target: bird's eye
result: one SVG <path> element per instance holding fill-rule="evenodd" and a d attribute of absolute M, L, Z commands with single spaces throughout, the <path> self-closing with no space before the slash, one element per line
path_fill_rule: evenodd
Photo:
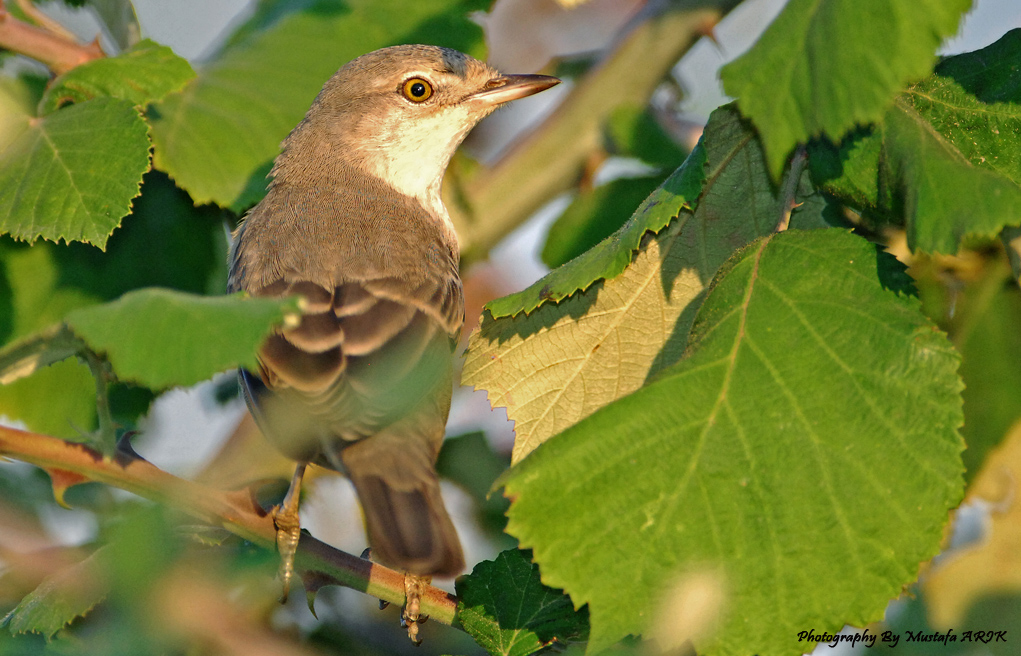
<path fill-rule="evenodd" d="M 418 77 L 409 79 L 402 84 L 402 94 L 409 100 L 416 103 L 424 102 L 432 96 L 433 92 L 433 88 L 431 84 L 424 79 Z"/>

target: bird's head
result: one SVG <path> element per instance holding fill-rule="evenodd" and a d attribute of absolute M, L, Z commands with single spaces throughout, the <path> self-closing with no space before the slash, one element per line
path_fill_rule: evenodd
<path fill-rule="evenodd" d="M 285 151 L 301 149 L 309 160 L 300 164 L 315 171 L 339 161 L 382 179 L 399 191 L 417 198 L 438 198 L 438 187 L 450 158 L 471 128 L 501 104 L 542 91 L 559 83 L 557 78 L 539 75 L 503 75 L 486 64 L 456 50 L 424 45 L 403 45 L 381 49 L 356 58 L 339 70 L 325 85 L 306 116 L 284 143 Z"/>

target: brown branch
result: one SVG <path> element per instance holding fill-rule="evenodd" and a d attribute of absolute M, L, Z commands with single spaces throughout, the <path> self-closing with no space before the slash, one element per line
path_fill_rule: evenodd
<path fill-rule="evenodd" d="M 37 27 L 17 19 L 6 10 L 0 1 L 0 48 L 10 50 L 37 60 L 45 64 L 56 74 L 61 74 L 89 61 L 105 56 L 97 41 L 83 45 L 48 30 Z"/>
<path fill-rule="evenodd" d="M 0 455 L 30 463 L 45 470 L 57 479 L 79 482 L 93 481 L 124 489 L 145 498 L 177 508 L 204 522 L 221 527 L 264 548 L 275 549 L 276 533 L 272 518 L 258 505 L 247 491 L 227 492 L 173 476 L 134 454 L 120 453 L 111 459 L 82 444 L 72 443 L 52 437 L 0 426 Z M 300 572 L 324 576 L 331 582 L 358 590 L 387 602 L 403 604 L 405 600 L 404 574 L 338 550 L 306 534 L 302 534 L 295 566 Z M 422 613 L 444 624 L 456 625 L 456 597 L 435 587 L 426 586 L 421 601 Z"/>

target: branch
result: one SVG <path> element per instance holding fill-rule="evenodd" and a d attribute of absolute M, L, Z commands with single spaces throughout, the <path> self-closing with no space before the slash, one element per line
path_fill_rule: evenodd
<path fill-rule="evenodd" d="M 0 48 L 10 50 L 37 60 L 45 64 L 56 74 L 61 74 L 89 61 L 105 56 L 97 41 L 83 45 L 49 30 L 40 28 L 19 20 L 7 11 L 0 0 Z"/>
<path fill-rule="evenodd" d="M 223 491 L 173 476 L 134 454 L 120 452 L 113 458 L 106 457 L 89 447 L 48 436 L 0 426 L 0 455 L 30 463 L 47 471 L 54 480 L 55 492 L 59 500 L 68 485 L 89 481 L 102 483 L 126 490 L 145 498 L 174 507 L 204 522 L 222 527 L 244 539 L 268 549 L 275 549 L 276 532 L 272 518 L 258 505 L 247 491 Z M 403 604 L 405 600 L 404 574 L 338 550 L 303 532 L 296 559 L 296 568 L 300 571 L 324 576 L 331 582 L 351 588 L 392 603 Z M 456 610 L 457 598 L 433 586 L 424 586 L 421 604 L 422 613 L 444 624 L 457 625 Z"/>
<path fill-rule="evenodd" d="M 31 0 L 17 0 L 17 5 L 27 18 L 29 18 L 34 24 L 56 36 L 68 41 L 76 41 L 73 33 L 66 29 L 58 22 L 48 16 L 36 7 Z"/>
<path fill-rule="evenodd" d="M 539 128 L 520 141 L 513 150 L 492 167 L 465 181 L 445 201 L 456 223 L 462 246 L 462 267 L 484 258 L 492 247 L 556 195 L 573 187 L 580 177 L 591 152 L 601 147 L 603 125 L 613 112 L 622 106 L 647 103 L 652 93 L 684 53 L 702 36 L 710 33 L 716 24 L 740 0 L 686 0 L 652 3 L 644 16 L 620 41 L 612 52 L 577 84 L 558 108 Z"/>

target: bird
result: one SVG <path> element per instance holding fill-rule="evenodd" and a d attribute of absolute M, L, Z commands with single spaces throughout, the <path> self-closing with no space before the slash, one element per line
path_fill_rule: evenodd
<path fill-rule="evenodd" d="M 452 394 L 452 355 L 464 323 L 464 300 L 460 277 L 458 237 L 439 193 L 451 156 L 473 126 L 502 104 L 546 90 L 561 81 L 546 75 L 503 75 L 483 62 L 452 49 L 426 45 L 400 45 L 371 52 L 348 62 L 327 81 L 304 117 L 284 141 L 272 167 L 266 196 L 248 212 L 232 235 L 227 292 L 244 292 L 256 298 L 299 297 L 299 320 L 275 329 L 257 350 L 258 370 L 239 369 L 240 386 L 252 415 L 268 440 L 297 465 L 282 504 L 273 509 L 285 600 L 288 593 L 300 531 L 299 498 L 302 478 L 309 462 L 341 472 L 352 481 L 361 505 L 373 560 L 402 571 L 415 580 L 458 575 L 465 567 L 461 544 L 442 500 L 435 464 L 443 440 Z"/>

